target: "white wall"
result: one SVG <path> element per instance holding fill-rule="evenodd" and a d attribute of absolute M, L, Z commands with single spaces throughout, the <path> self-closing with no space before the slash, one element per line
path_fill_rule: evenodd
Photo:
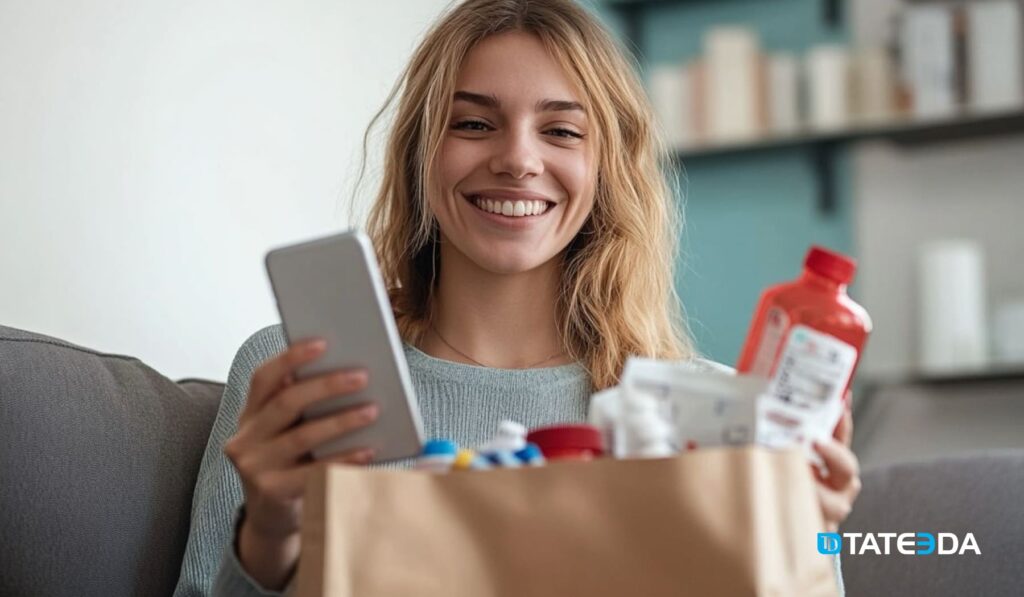
<path fill-rule="evenodd" d="M 225 379 L 234 351 L 252 331 L 278 320 L 261 260 L 268 248 L 346 227 L 347 211 L 343 206 L 359 156 L 362 134 L 415 45 L 447 0 L 307 1 L 6 0 L 0 3 L 0 246 L 0 324 L 48 334 L 97 349 L 137 356 L 172 378 L 191 376 Z"/>

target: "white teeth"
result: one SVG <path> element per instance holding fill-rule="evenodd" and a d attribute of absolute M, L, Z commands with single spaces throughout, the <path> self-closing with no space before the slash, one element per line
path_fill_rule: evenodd
<path fill-rule="evenodd" d="M 546 212 L 548 208 L 548 204 L 544 201 L 539 200 L 529 201 L 511 201 L 509 200 L 501 201 L 484 198 L 476 195 L 472 200 L 475 205 L 482 210 L 492 213 L 496 213 L 511 217 L 519 217 L 535 215 L 540 215 Z"/>

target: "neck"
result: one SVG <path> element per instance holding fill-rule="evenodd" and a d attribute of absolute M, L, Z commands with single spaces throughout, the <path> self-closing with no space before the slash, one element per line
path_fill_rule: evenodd
<path fill-rule="evenodd" d="M 560 262 L 557 258 L 531 271 L 514 274 L 498 274 L 483 270 L 451 247 L 450 243 L 444 242 L 440 245 L 442 268 L 432 308 L 435 331 L 428 332 L 419 348 L 431 356 L 458 362 L 510 369 L 537 366 L 548 367 L 568 363 L 572 360 L 563 352 L 556 317 L 556 301 L 560 280 Z M 556 354 L 552 359 L 540 362 Z"/>

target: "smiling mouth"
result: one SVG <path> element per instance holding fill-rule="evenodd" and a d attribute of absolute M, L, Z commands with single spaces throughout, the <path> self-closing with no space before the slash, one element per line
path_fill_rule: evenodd
<path fill-rule="evenodd" d="M 490 199 L 481 195 L 465 196 L 468 201 L 478 209 L 489 213 L 516 218 L 542 215 L 556 204 L 541 200 L 514 200 Z"/>

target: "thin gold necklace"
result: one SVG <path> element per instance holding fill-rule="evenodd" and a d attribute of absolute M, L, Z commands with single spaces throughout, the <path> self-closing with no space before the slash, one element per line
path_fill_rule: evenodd
<path fill-rule="evenodd" d="M 492 368 L 485 364 L 484 364 L 456 348 L 443 337 L 434 325 L 432 321 L 430 324 L 431 329 L 444 344 L 449 348 L 463 357 L 482 367 Z M 545 359 L 521 368 L 522 369 L 530 369 L 547 362 L 564 353 L 564 350 L 560 350 Z"/>

